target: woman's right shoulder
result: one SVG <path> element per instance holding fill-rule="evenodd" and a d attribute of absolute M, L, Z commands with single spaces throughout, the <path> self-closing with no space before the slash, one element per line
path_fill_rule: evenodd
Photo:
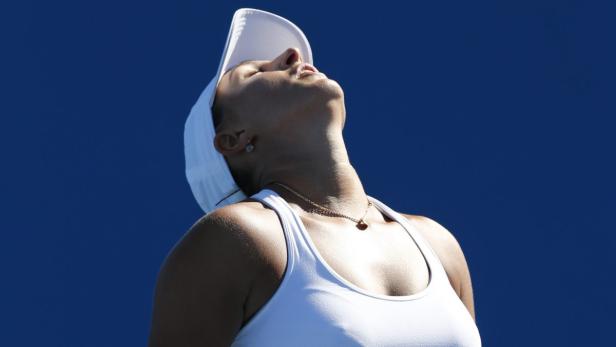
<path fill-rule="evenodd" d="M 271 229 L 266 226 L 271 225 L 272 217 L 277 218 L 272 210 L 264 207 L 259 201 L 244 201 L 225 206 L 212 211 L 200 217 L 176 243 L 168 253 L 163 265 L 163 270 L 169 268 L 192 269 L 196 272 L 222 268 L 218 264 L 225 264 L 226 269 L 238 269 L 229 273 L 235 273 L 236 279 L 240 271 L 249 282 L 262 268 L 261 264 L 265 263 L 268 257 L 267 250 L 268 238 L 263 235 L 271 234 Z"/>
<path fill-rule="evenodd" d="M 219 345 L 228 345 L 243 319 L 243 306 L 249 296 L 252 283 L 263 270 L 266 263 L 263 259 L 267 256 L 263 241 L 258 235 L 264 233 L 263 226 L 268 217 L 266 209 L 252 202 L 243 202 L 213 211 L 198 219 L 173 247 L 164 260 L 158 275 L 155 293 L 151 338 L 151 345 L 159 345 L 163 341 L 173 341 L 173 345 L 188 345 L 190 341 L 202 339 L 223 341 Z"/>
<path fill-rule="evenodd" d="M 272 235 L 278 235 L 276 228 L 281 229 L 281 225 L 275 212 L 258 201 L 250 199 L 242 201 L 219 208 L 208 213 L 197 220 L 177 243 L 176 247 L 196 249 L 195 252 L 211 251 L 222 248 L 227 252 L 235 255 L 234 259 L 247 265 L 255 266 L 264 262 L 266 263 L 271 255 L 267 251 L 271 249 Z"/>
<path fill-rule="evenodd" d="M 220 232 L 226 232 L 249 236 L 255 233 L 258 229 L 268 225 L 273 221 L 277 221 L 276 213 L 258 200 L 247 198 L 245 200 L 218 208 L 204 215 L 193 224 L 189 231 L 215 228 Z"/>

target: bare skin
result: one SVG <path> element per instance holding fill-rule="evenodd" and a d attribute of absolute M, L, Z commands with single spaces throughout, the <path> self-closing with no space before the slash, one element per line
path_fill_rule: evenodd
<path fill-rule="evenodd" d="M 380 218 L 372 220 L 368 229 L 361 232 L 351 223 L 328 220 L 332 217 L 307 215 L 297 203 L 290 203 L 291 207 L 298 213 L 318 250 L 328 264 L 341 276 L 356 285 L 372 293 L 391 296 L 405 296 L 420 292 L 427 287 L 429 279 L 428 267 L 418 248 L 401 225 L 382 214 Z M 251 233 L 262 266 L 260 271 L 262 275 L 254 278 L 251 290 L 245 302 L 242 327 L 270 299 L 282 281 L 287 263 L 287 253 L 283 230 L 276 213 L 270 209 L 265 209 L 260 202 L 247 202 L 229 206 L 219 215 L 226 215 L 230 221 L 238 214 L 256 216 L 259 221 L 258 226 L 253 226 Z M 466 262 L 459 244 L 450 232 L 433 220 L 424 216 L 401 214 L 416 227 L 436 252 L 448 275 L 450 283 L 469 311 L 475 320 L 472 286 Z M 279 189 L 274 189 L 286 200 L 293 197 Z"/>
<path fill-rule="evenodd" d="M 317 203 L 335 211 L 358 218 L 366 211 L 366 192 L 348 157 L 342 134 L 346 116 L 343 91 L 338 83 L 324 75 L 310 74 L 295 78 L 301 59 L 298 49 L 290 48 L 271 61 L 247 61 L 228 71 L 218 85 L 214 108 L 216 113 L 224 110 L 223 122 L 218 126 L 214 144 L 217 150 L 224 155 L 238 182 L 249 196 L 267 187 L 282 196 L 298 214 L 321 255 L 335 271 L 350 282 L 372 293 L 394 296 L 410 295 L 426 289 L 429 278 L 429 270 L 418 248 L 400 224 L 389 219 L 373 207 L 368 210 L 364 219 L 370 227 L 360 232 L 351 220 L 307 212 L 312 206 L 271 182 L 279 181 L 293 188 Z M 286 266 L 287 252 L 282 227 L 276 213 L 259 202 L 249 198 L 243 201 L 216 210 L 199 220 L 169 254 L 159 274 L 154 307 L 150 346 L 192 345 L 202 344 L 226 346 L 232 342 L 235 335 L 272 296 L 282 280 Z M 446 270 L 451 284 L 471 315 L 475 319 L 471 280 L 464 254 L 454 236 L 441 225 L 427 217 L 403 214 L 420 231 L 438 255 Z M 248 143 L 255 145 L 252 153 L 244 150 Z"/>

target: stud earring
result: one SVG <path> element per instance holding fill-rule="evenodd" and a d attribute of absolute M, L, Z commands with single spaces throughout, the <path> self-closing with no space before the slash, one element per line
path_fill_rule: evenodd
<path fill-rule="evenodd" d="M 250 143 L 248 143 L 245 147 L 245 151 L 248 152 L 252 152 L 254 149 L 254 145 Z"/>

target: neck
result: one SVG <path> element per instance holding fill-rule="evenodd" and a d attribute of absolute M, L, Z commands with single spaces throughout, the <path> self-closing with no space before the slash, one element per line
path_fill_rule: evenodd
<path fill-rule="evenodd" d="M 296 203 L 303 209 L 314 208 L 311 205 L 284 188 L 272 183 L 279 182 L 289 187 L 306 198 L 333 211 L 359 219 L 367 209 L 367 197 L 360 179 L 350 162 L 340 130 L 327 138 L 320 141 L 311 141 L 312 145 L 308 146 L 289 146 L 285 148 L 307 148 L 306 152 L 297 150 L 289 151 L 271 151 L 266 153 L 274 153 L 271 158 L 263 161 L 260 168 L 256 186 L 260 189 L 266 188 L 274 190 L 290 202 Z M 313 145 L 321 142 L 322 145 Z"/>
<path fill-rule="evenodd" d="M 274 188 L 278 192 L 281 187 L 273 182 L 279 182 L 289 187 L 304 197 L 322 206 L 335 211 L 346 211 L 349 213 L 360 211 L 364 211 L 367 205 L 367 201 L 366 194 L 354 168 L 349 164 L 338 163 L 322 171 L 316 170 L 312 163 L 309 162 L 305 163 L 294 163 L 293 168 L 279 168 L 267 175 L 263 188 Z M 290 192 L 284 196 L 292 196 L 291 201 L 303 201 L 295 197 L 293 193 Z M 307 206 L 303 202 L 300 206 Z"/>

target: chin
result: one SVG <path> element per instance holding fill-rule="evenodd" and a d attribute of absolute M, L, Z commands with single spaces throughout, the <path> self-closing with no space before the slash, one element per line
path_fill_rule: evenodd
<path fill-rule="evenodd" d="M 338 82 L 332 79 L 327 78 L 326 76 L 320 77 L 314 76 L 316 77 L 307 77 L 313 79 L 307 82 L 310 86 L 315 87 L 319 89 L 319 94 L 328 96 L 330 98 L 343 98 L 344 94 L 342 88 L 338 83 Z"/>

